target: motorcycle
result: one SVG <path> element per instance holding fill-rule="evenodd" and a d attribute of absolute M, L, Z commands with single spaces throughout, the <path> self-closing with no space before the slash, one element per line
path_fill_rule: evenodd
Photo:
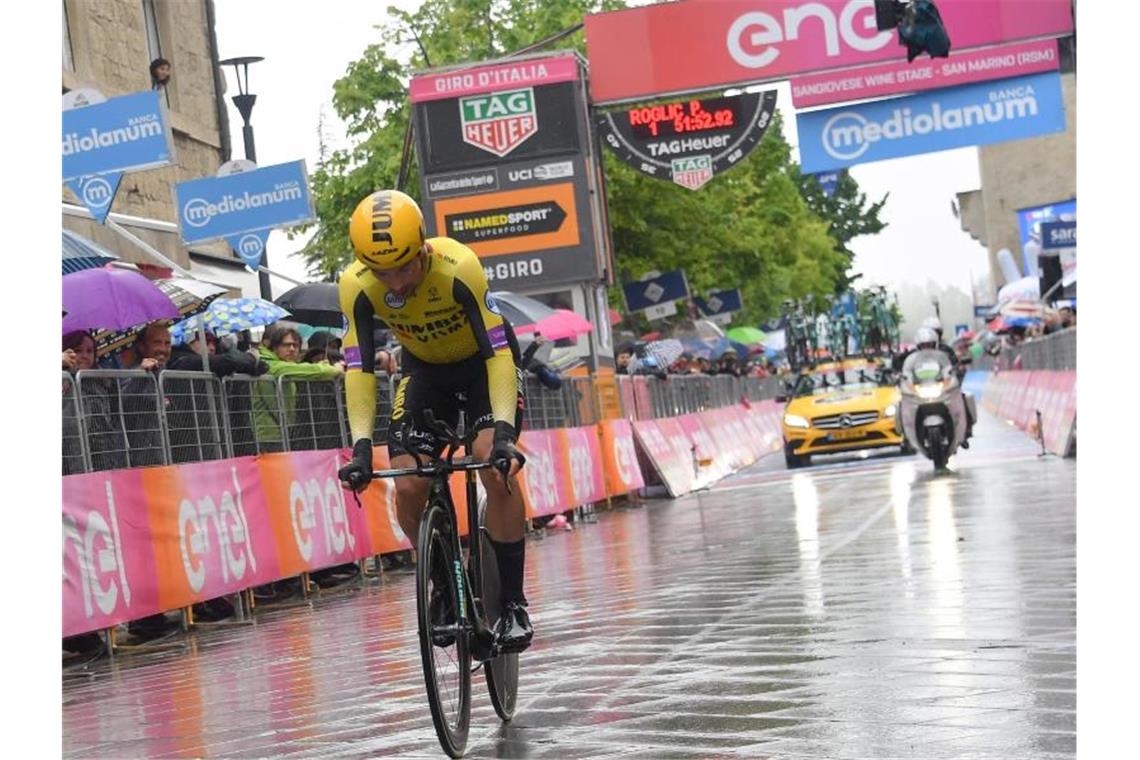
<path fill-rule="evenodd" d="M 966 439 L 968 428 L 968 413 L 958 374 L 944 352 L 936 350 L 920 350 L 908 357 L 902 368 L 899 386 L 901 397 L 898 418 L 905 438 L 910 446 L 920 451 L 933 462 L 936 471 L 944 470 L 949 460 Z"/>

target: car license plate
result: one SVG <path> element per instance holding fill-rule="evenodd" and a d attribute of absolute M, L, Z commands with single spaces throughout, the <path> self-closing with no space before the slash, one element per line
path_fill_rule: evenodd
<path fill-rule="evenodd" d="M 860 438 L 864 436 L 864 431 L 858 430 L 844 430 L 832 432 L 829 436 L 831 440 L 838 441 Z"/>

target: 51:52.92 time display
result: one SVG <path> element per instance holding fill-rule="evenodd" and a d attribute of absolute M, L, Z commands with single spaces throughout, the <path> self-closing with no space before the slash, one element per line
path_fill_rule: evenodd
<path fill-rule="evenodd" d="M 627 111 L 628 122 L 631 130 L 637 138 L 650 139 L 690 133 L 735 128 L 739 122 L 737 98 L 714 98 L 633 108 Z"/>

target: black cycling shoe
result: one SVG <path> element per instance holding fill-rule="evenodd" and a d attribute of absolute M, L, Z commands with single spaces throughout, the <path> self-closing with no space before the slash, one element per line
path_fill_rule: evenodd
<path fill-rule="evenodd" d="M 442 571 L 437 568 L 437 572 L 432 575 L 434 581 L 429 604 L 429 617 L 432 628 L 432 641 L 435 646 L 446 648 L 453 645 L 456 637 L 454 633 L 437 631 L 442 627 L 453 627 L 456 623 L 456 618 L 452 604 L 448 597 L 446 580 L 440 577 Z"/>
<path fill-rule="evenodd" d="M 495 636 L 501 652 L 507 653 L 524 651 L 530 646 L 533 636 L 533 630 L 525 602 L 510 601 L 505 603 L 505 606 L 495 626 Z"/>

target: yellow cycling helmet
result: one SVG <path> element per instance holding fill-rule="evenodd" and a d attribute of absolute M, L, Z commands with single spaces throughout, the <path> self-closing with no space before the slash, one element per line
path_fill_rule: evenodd
<path fill-rule="evenodd" d="M 423 216 L 416 202 L 405 193 L 393 190 L 381 190 L 371 194 L 359 202 L 350 219 L 349 233 L 356 257 L 360 262 L 372 269 L 383 270 L 395 269 L 411 261 L 422 248 L 426 237 Z"/>

